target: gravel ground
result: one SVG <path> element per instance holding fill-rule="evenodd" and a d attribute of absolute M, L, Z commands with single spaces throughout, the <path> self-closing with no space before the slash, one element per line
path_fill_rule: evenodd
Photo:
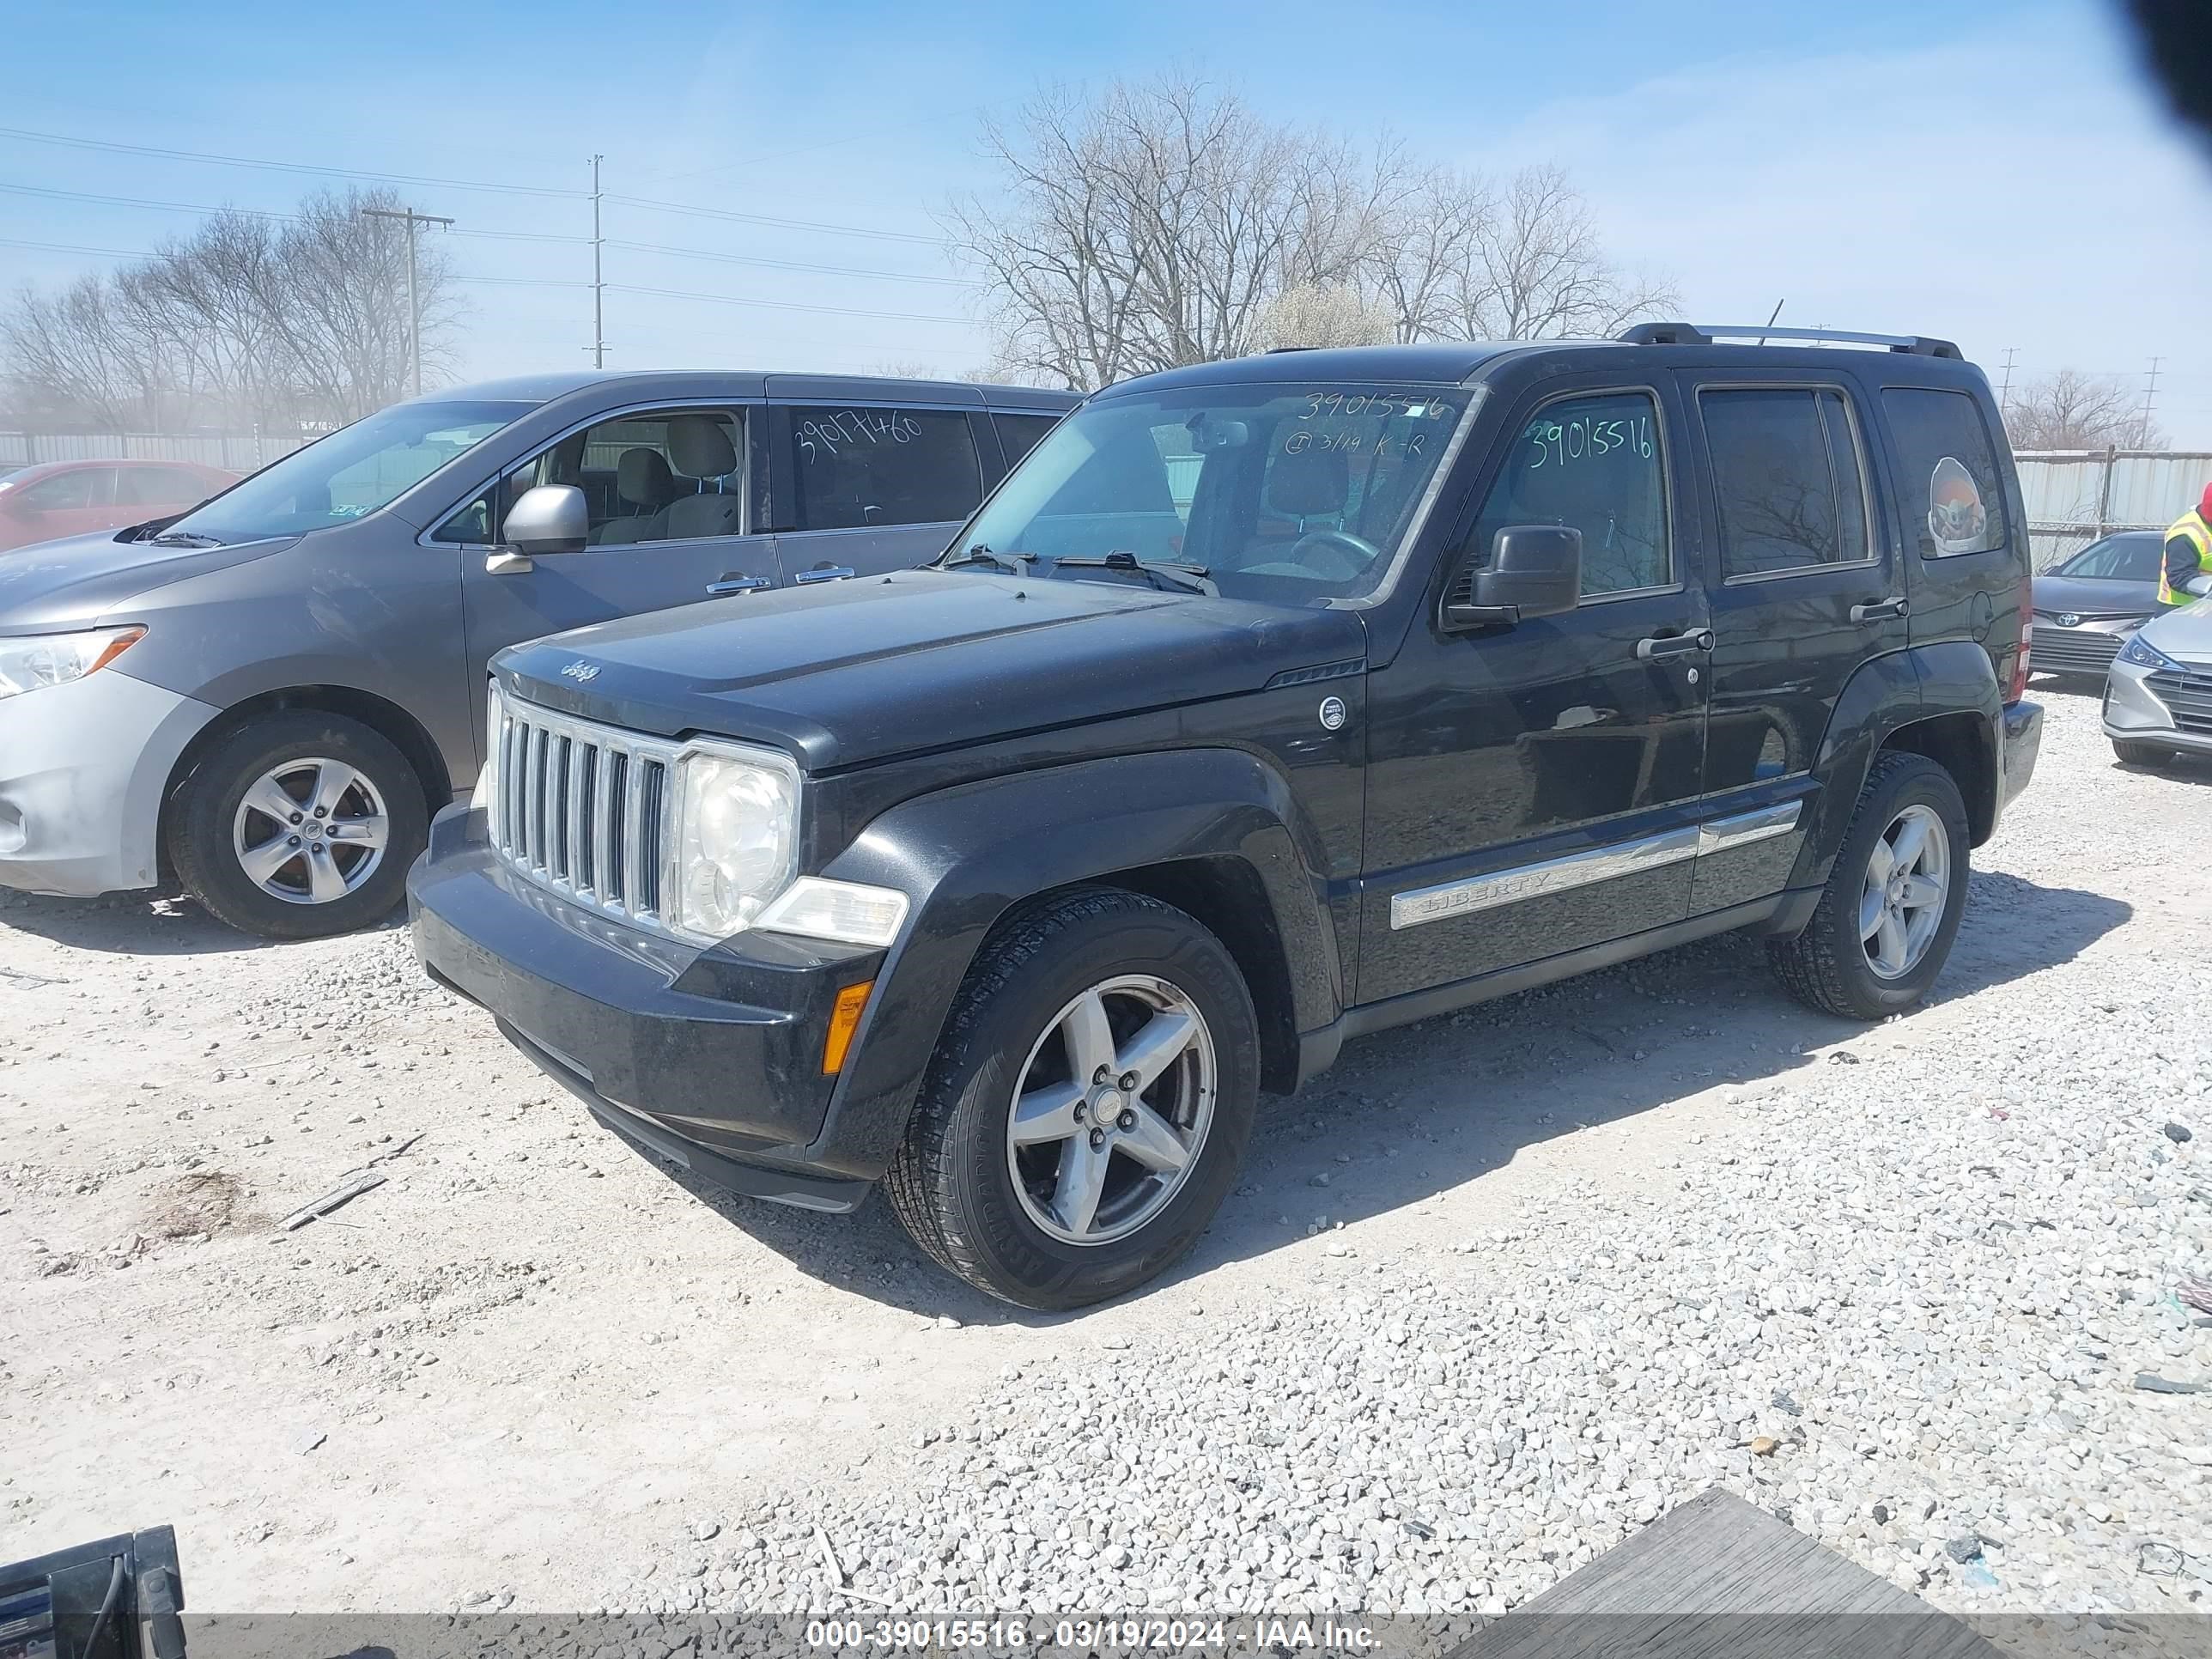
<path fill-rule="evenodd" d="M 173 1522 L 203 1609 L 833 1611 L 1310 1607 L 1468 1613 L 1512 1607 L 1679 1501 L 1723 1484 L 1940 1606 L 1963 1610 L 2194 1610 L 2212 1590 L 2212 1330 L 2176 1294 L 2186 1275 L 2212 1276 L 2212 880 L 2171 858 L 2203 842 L 2212 767 L 2157 775 L 2115 768 L 2088 699 L 2044 690 L 2051 716 L 2038 781 L 1987 849 L 1941 999 L 1908 1018 L 1859 1029 L 1807 1014 L 1779 996 L 1753 942 L 1723 939 L 1360 1043 L 1308 1095 L 1265 1104 L 1247 1177 L 1187 1268 L 1126 1302 L 1075 1318 L 1031 1317 L 982 1301 L 920 1261 L 880 1208 L 836 1220 L 714 1200 L 611 1143 L 465 1010 L 418 978 L 399 932 L 307 945 L 252 946 L 174 902 L 0 900 L 0 1559 L 136 1525 Z M 387 1184 L 295 1234 L 273 1220 L 373 1158 Z"/>

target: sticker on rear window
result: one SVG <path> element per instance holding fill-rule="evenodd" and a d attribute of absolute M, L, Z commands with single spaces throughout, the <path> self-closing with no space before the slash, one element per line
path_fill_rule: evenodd
<path fill-rule="evenodd" d="M 1947 455 L 1938 460 L 1931 476 L 1928 524 L 1938 551 L 1945 555 L 1977 551 L 1981 548 L 1988 521 L 1978 485 L 1967 469 L 1958 459 Z"/>

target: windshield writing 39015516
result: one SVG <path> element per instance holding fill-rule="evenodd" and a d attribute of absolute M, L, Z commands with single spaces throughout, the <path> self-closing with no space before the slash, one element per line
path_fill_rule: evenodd
<path fill-rule="evenodd" d="M 1647 459 L 1655 453 L 1651 422 L 1648 416 L 1607 418 L 1583 416 L 1563 422 L 1539 420 L 1532 422 L 1525 436 L 1537 449 L 1536 458 L 1530 465 L 1531 471 L 1547 465 L 1559 466 L 1620 453 Z"/>

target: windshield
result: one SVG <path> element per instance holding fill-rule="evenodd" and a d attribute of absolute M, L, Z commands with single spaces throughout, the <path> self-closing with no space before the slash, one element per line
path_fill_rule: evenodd
<path fill-rule="evenodd" d="M 1283 384 L 1201 386 L 1097 401 L 1078 409 L 1036 447 L 972 522 L 952 554 L 981 545 L 1002 560 L 1034 555 L 1036 571 L 1095 580 L 1127 580 L 1130 575 L 1074 562 L 1115 556 L 1200 567 L 1225 596 L 1304 605 L 1373 592 L 1408 537 L 1472 395 L 1468 390 Z"/>
<path fill-rule="evenodd" d="M 201 538 L 224 544 L 304 533 L 362 517 L 386 505 L 401 493 L 535 406 L 526 402 L 453 402 L 396 404 L 326 436 L 275 463 L 176 521 L 162 534 L 173 538 Z"/>
<path fill-rule="evenodd" d="M 2156 582 L 2162 556 L 2162 541 L 2154 532 L 2111 536 L 2092 544 L 2063 564 L 2055 574 L 2069 577 L 2112 579 Z"/>

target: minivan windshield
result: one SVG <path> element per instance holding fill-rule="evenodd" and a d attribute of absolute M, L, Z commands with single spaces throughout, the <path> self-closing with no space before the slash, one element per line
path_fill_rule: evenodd
<path fill-rule="evenodd" d="M 1306 605 L 1374 592 L 1418 523 L 1435 477 L 1474 396 L 1468 389 L 1279 383 L 1198 386 L 1109 398 L 1082 405 L 1034 447 L 955 543 L 947 562 L 981 549 L 963 568 L 1022 568 L 1075 580 L 1146 580 L 1147 563 L 1203 572 L 1224 596 Z"/>
<path fill-rule="evenodd" d="M 301 534 L 355 520 L 381 508 L 406 489 L 536 406 L 526 401 L 454 401 L 396 404 L 329 434 L 279 460 L 171 525 L 157 539 L 223 544 Z"/>

